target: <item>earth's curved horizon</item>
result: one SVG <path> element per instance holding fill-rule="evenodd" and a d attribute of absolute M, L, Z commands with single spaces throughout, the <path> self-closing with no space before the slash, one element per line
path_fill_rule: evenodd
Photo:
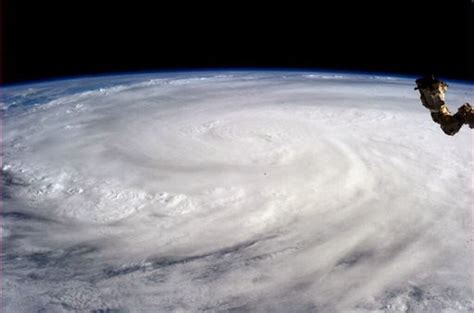
<path fill-rule="evenodd" d="M 421 105 L 412 78 L 336 72 L 211 70 L 207 71 L 147 73 L 68 79 L 2 88 L 1 103 L 3 118 L 2 159 L 3 197 L 2 220 L 3 305 L 7 312 L 158 312 L 470 312 L 474 307 L 472 292 L 472 159 L 472 134 L 466 126 L 455 137 L 445 136 Z M 473 85 L 450 81 L 447 102 L 452 110 L 474 99 Z"/>

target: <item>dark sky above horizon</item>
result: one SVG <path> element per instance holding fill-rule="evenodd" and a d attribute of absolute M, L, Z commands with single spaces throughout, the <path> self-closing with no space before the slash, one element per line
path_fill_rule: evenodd
<path fill-rule="evenodd" d="M 328 2 L 324 5 L 314 1 L 313 6 L 294 3 L 259 5 L 240 2 L 226 2 L 218 5 L 181 3 L 167 4 L 157 2 L 153 5 L 134 1 L 123 2 L 95 1 L 65 1 L 58 3 L 48 1 L 4 0 L 2 4 L 2 84 L 59 77 L 129 71 L 149 71 L 185 68 L 232 67 L 321 68 L 325 69 L 391 72 L 417 75 L 433 73 L 442 77 L 474 80 L 473 20 L 474 0 L 410 1 Z"/>

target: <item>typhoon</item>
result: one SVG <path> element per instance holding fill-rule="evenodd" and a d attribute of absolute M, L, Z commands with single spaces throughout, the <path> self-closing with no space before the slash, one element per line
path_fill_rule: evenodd
<path fill-rule="evenodd" d="M 428 118 L 413 85 L 414 78 L 345 73 L 257 71 L 207 71 L 92 77 L 4 87 L 1 97 L 3 131 L 2 146 L 2 209 L 1 216 L 2 306 L 5 312 L 456 312 L 470 312 L 474 307 L 472 292 L 472 244 L 471 129 L 458 127 L 456 136 L 444 136 Z M 450 82 L 452 103 L 464 103 L 474 98 L 473 84 Z"/>

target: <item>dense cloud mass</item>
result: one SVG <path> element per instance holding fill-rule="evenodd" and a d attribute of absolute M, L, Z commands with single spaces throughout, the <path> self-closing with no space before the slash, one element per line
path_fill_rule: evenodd
<path fill-rule="evenodd" d="M 113 312 L 467 312 L 473 308 L 471 281 L 471 130 L 464 128 L 454 137 L 445 136 L 420 103 L 412 79 L 296 72 L 210 72 L 90 78 L 12 87 L 3 90 L 3 207 L 2 220 L 3 304 L 7 312 L 59 312 L 82 311 Z M 451 82 L 447 100 L 452 109 L 474 98 L 474 86 Z"/>

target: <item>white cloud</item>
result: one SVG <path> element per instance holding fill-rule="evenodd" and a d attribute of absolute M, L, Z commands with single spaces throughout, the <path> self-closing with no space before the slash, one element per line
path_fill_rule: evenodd
<path fill-rule="evenodd" d="M 222 76 L 168 77 L 140 76 L 136 82 L 67 94 L 26 110 L 17 107 L 5 112 L 3 142 L 5 195 L 2 228 L 4 235 L 4 286 L 7 309 L 23 313 L 42 308 L 52 312 L 72 310 L 121 309 L 132 312 L 222 310 L 289 312 L 330 311 L 361 312 L 438 311 L 466 312 L 473 307 L 471 289 L 471 206 L 471 130 L 463 129 L 454 137 L 445 136 L 431 121 L 408 80 L 387 81 L 346 75 L 335 78 L 291 74 L 282 81 L 278 73 L 234 73 Z M 448 95 L 454 101 L 474 94 L 471 87 L 453 84 Z M 73 82 L 56 82 L 56 89 Z"/>

